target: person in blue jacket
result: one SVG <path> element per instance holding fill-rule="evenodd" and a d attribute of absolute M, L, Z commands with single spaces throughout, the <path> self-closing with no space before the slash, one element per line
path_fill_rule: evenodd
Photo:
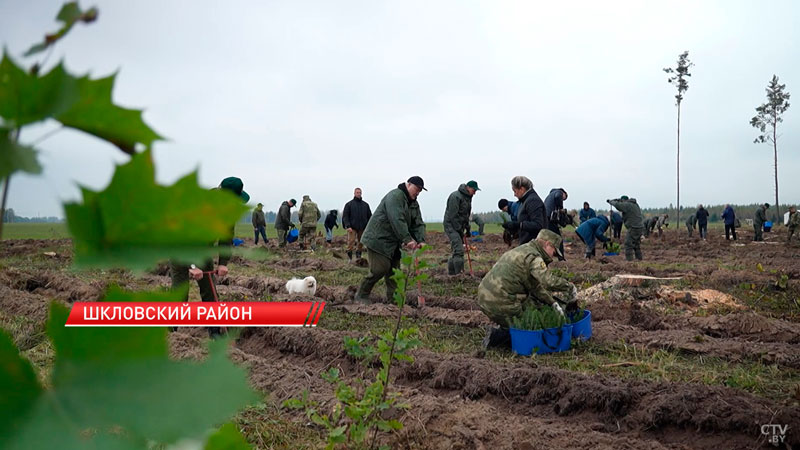
<path fill-rule="evenodd" d="M 732 207 L 727 203 L 722 215 L 724 221 L 726 240 L 730 240 L 730 235 L 732 232 L 733 241 L 737 240 L 735 225 L 735 219 L 736 221 L 735 213 Z"/>
<path fill-rule="evenodd" d="M 515 201 L 510 201 L 504 198 L 499 200 L 498 204 L 498 208 L 502 211 L 508 213 L 511 221 L 517 221 L 517 214 L 519 206 L 519 202 Z"/>
<path fill-rule="evenodd" d="M 613 238 L 617 239 L 621 239 L 621 232 L 623 224 L 623 220 L 622 215 L 615 211 L 611 211 L 611 219 L 610 221 L 613 228 Z"/>
<path fill-rule="evenodd" d="M 579 219 L 581 224 L 590 219 L 596 217 L 596 213 L 590 206 L 588 202 L 584 202 L 582 208 L 579 213 Z"/>
<path fill-rule="evenodd" d="M 609 225 L 609 221 L 603 214 L 590 219 L 583 223 L 576 229 L 576 233 L 580 239 L 586 244 L 585 255 L 586 258 L 591 258 L 595 256 L 595 248 L 596 240 L 599 240 L 605 244 L 611 240 L 604 235 Z"/>

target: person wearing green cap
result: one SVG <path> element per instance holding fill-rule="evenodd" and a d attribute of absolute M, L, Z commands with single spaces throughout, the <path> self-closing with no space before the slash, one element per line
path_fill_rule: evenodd
<path fill-rule="evenodd" d="M 298 219 L 301 223 L 300 233 L 299 234 L 300 248 L 305 249 L 308 238 L 311 237 L 311 249 L 316 251 L 316 230 L 318 221 L 321 217 L 321 213 L 316 203 L 311 200 L 309 195 L 304 195 L 298 214 Z"/>
<path fill-rule="evenodd" d="M 386 285 L 387 300 L 391 301 L 397 286 L 392 277 L 394 268 L 399 268 L 400 264 L 402 246 L 411 251 L 421 248 L 425 240 L 425 226 L 417 198 L 421 191 L 427 190 L 421 177 L 412 175 L 406 183 L 401 183 L 385 195 L 368 222 L 361 241 L 367 249 L 367 257 L 369 265 L 369 273 L 360 285 L 354 299 L 358 302 L 368 303 L 370 294 L 375 284 L 383 278 Z"/>
<path fill-rule="evenodd" d="M 282 203 L 279 208 L 274 225 L 277 232 L 277 239 L 279 244 L 279 248 L 285 247 L 288 230 L 296 226 L 291 221 L 291 208 L 295 206 L 297 202 L 295 199 L 291 199 Z"/>
<path fill-rule="evenodd" d="M 259 235 L 263 237 L 263 241 L 266 246 L 268 241 L 266 235 L 266 221 L 262 203 L 258 203 L 252 214 L 251 218 L 251 222 L 253 226 L 254 230 L 254 235 L 255 245 L 258 245 L 259 239 Z"/>
<path fill-rule="evenodd" d="M 189 265 L 172 260 L 170 262 L 171 285 L 173 289 L 188 283 L 190 279 L 196 280 L 199 288 L 201 298 L 203 302 L 216 302 L 215 294 L 216 290 L 215 285 L 216 281 L 213 272 L 214 261 L 210 259 L 203 262 L 200 268 L 193 264 Z M 243 189 L 243 181 L 236 177 L 229 177 L 224 179 L 216 189 L 228 190 L 238 197 L 245 203 L 251 198 Z M 216 275 L 224 278 L 228 273 L 227 265 L 230 260 L 229 251 L 223 251 L 219 253 Z M 231 225 L 227 238 L 221 239 L 216 243 L 218 247 L 231 247 L 234 234 L 235 223 Z M 214 339 L 222 333 L 219 327 L 207 327 L 208 333 Z M 183 302 L 188 301 L 188 289 Z"/>
<path fill-rule="evenodd" d="M 464 268 L 464 237 L 469 231 L 469 220 L 471 213 L 471 204 L 472 198 L 479 189 L 477 182 L 473 180 L 459 186 L 457 190 L 451 193 L 447 200 L 443 223 L 444 231 L 450 241 L 451 249 L 451 255 L 448 261 L 448 275 L 457 275 L 463 272 Z"/>
<path fill-rule="evenodd" d="M 644 226 L 642 213 L 636 199 L 631 199 L 627 196 L 623 195 L 618 199 L 607 199 L 608 203 L 622 213 L 623 222 L 627 230 L 625 241 L 625 250 L 626 260 L 633 261 L 634 255 L 638 261 L 643 259 L 640 245 L 642 236 L 644 232 Z"/>
<path fill-rule="evenodd" d="M 576 287 L 565 279 L 555 275 L 546 268 L 560 252 L 559 248 L 562 243 L 562 237 L 550 230 L 544 229 L 538 233 L 537 238 L 504 253 L 482 280 L 478 288 L 477 302 L 480 310 L 500 327 L 489 329 L 484 340 L 484 347 L 506 347 L 510 345 L 509 327 L 513 318 L 519 315 L 526 307 L 535 305 L 558 306 L 564 305 L 564 309 L 569 312 L 577 310 Z M 552 294 L 559 293 L 558 297 Z"/>
<path fill-rule="evenodd" d="M 770 206 L 767 202 L 763 205 L 759 206 L 755 213 L 753 222 L 754 230 L 754 236 L 753 241 L 764 241 L 763 236 L 763 225 L 767 220 L 766 211 Z"/>

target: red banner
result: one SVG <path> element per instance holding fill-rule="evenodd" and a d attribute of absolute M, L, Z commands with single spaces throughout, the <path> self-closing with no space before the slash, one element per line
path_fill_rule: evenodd
<path fill-rule="evenodd" d="M 163 302 L 79 302 L 74 304 L 65 326 L 215 326 L 238 327 L 269 326 L 316 326 L 326 302 L 197 302 L 185 303 Z"/>

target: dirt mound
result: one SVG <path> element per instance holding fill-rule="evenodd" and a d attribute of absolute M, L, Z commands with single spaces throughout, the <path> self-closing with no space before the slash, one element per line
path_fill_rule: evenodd
<path fill-rule="evenodd" d="M 15 239 L 13 240 L 4 240 L 0 241 L 0 257 L 4 258 L 14 256 L 23 255 L 40 254 L 49 248 L 56 247 L 69 247 L 71 244 L 71 239 L 44 240 L 28 239 Z M 59 252 L 57 256 L 62 256 L 62 252 L 65 258 L 71 258 L 71 251 Z"/>
<path fill-rule="evenodd" d="M 751 312 L 718 316 L 696 317 L 691 319 L 691 324 L 697 327 L 709 336 L 727 338 L 736 337 L 765 342 L 783 342 L 793 344 L 800 343 L 800 324 L 793 323 L 781 320 L 768 318 Z"/>
<path fill-rule="evenodd" d="M 677 289 L 667 284 L 678 278 L 663 278 L 635 275 L 616 275 L 605 281 L 597 284 L 579 292 L 578 299 L 590 306 L 602 300 L 607 300 L 616 305 L 623 303 L 635 304 L 655 310 L 661 313 L 667 312 L 674 313 L 678 311 L 688 314 L 692 314 L 701 309 L 711 309 L 740 310 L 744 307 L 731 296 L 713 289 Z"/>
<path fill-rule="evenodd" d="M 625 438 L 636 447 L 645 447 L 642 441 L 660 440 L 664 443 L 713 448 L 752 448 L 761 437 L 760 423 L 779 423 L 791 425 L 787 440 L 791 446 L 800 443 L 800 411 L 735 390 L 690 384 L 626 381 L 609 377 L 581 375 L 557 369 L 537 367 L 524 360 L 513 363 L 494 362 L 460 355 L 447 356 L 424 350 L 415 351 L 415 362 L 401 364 L 395 372 L 398 385 L 408 402 L 415 406 L 404 419 L 407 428 L 399 437 L 424 448 L 434 448 L 447 442 L 468 447 L 510 447 L 510 431 L 519 427 L 520 423 L 542 421 L 550 424 L 556 436 L 564 436 L 564 443 L 581 441 L 575 432 L 589 429 L 603 436 Z M 320 330 L 280 329 L 247 329 L 236 343 L 243 357 L 258 356 L 250 360 L 252 378 L 257 385 L 275 392 L 278 399 L 299 395 L 308 387 L 317 398 L 331 395 L 329 386 L 319 382 L 318 373 L 333 364 L 339 365 L 346 377 L 354 372 L 353 364 L 342 351 L 341 338 L 349 333 Z M 465 416 L 473 416 L 482 420 L 464 423 Z M 512 442 L 526 442 L 528 436 L 524 434 Z M 501 411 L 500 416 L 482 415 Z"/>
<path fill-rule="evenodd" d="M 82 301 L 98 301 L 106 290 L 106 284 L 100 281 L 86 282 L 76 276 L 53 271 L 28 272 L 9 269 L 4 272 L 3 276 L 8 282 L 8 286 L 19 290 L 34 293 L 51 298 L 55 298 L 69 302 Z"/>
<path fill-rule="evenodd" d="M 283 290 L 287 280 L 279 279 L 281 278 L 265 277 L 237 276 L 227 276 L 219 281 L 219 286 L 236 286 L 245 288 L 250 290 L 254 296 L 262 296 L 266 294 L 273 294 Z"/>

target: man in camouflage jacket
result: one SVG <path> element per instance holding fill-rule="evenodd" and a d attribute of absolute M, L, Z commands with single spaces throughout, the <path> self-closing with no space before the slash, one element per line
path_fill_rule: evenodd
<path fill-rule="evenodd" d="M 491 320 L 500 325 L 499 329 L 490 330 L 483 344 L 488 346 L 503 345 L 512 319 L 520 314 L 527 306 L 542 305 L 550 306 L 556 303 L 564 304 L 567 310 L 573 310 L 577 308 L 576 297 L 577 289 L 572 283 L 549 272 L 547 267 L 553 260 L 553 256 L 558 254 L 562 237 L 551 231 L 546 229 L 540 231 L 537 238 L 504 253 L 481 282 L 478 288 L 478 306 Z M 554 297 L 550 292 L 560 292 L 560 298 Z"/>

